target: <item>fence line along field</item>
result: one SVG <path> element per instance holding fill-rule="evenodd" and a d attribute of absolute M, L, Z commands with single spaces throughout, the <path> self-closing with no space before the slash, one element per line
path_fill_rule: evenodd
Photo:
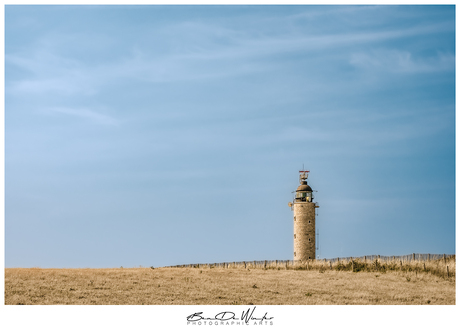
<path fill-rule="evenodd" d="M 261 305 L 344 304 L 455 304 L 455 256 L 442 256 L 436 259 L 409 259 L 385 258 L 358 258 L 306 261 L 308 262 L 278 261 L 265 261 L 212 264 L 196 264 L 177 267 L 149 268 L 83 269 L 5 268 L 5 304 L 122 304 L 189 305 L 204 304 L 227 305 Z"/>

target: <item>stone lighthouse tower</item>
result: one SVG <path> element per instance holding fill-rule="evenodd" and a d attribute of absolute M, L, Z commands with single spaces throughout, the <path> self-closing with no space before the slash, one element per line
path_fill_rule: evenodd
<path fill-rule="evenodd" d="M 289 203 L 289 205 L 294 212 L 294 260 L 299 260 L 303 261 L 317 258 L 316 257 L 316 242 L 315 238 L 316 232 L 315 222 L 316 208 L 319 208 L 313 200 L 313 189 L 307 184 L 307 180 L 309 171 L 300 171 L 299 179 L 300 183 L 296 191 L 294 201 Z"/>

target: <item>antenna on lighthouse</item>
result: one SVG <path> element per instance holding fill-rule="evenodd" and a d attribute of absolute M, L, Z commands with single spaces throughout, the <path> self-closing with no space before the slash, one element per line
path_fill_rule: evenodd
<path fill-rule="evenodd" d="M 301 170 L 303 171 L 299 171 L 300 175 L 299 176 L 299 181 L 301 184 L 304 180 L 305 182 L 307 178 L 308 180 L 308 175 L 309 171 Z"/>

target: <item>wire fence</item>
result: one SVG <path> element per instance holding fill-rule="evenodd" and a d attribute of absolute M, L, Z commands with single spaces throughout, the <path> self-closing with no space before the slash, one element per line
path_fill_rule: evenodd
<path fill-rule="evenodd" d="M 262 260 L 246 261 L 232 262 L 210 263 L 180 264 L 182 265 L 166 266 L 172 268 L 183 268 L 187 267 L 198 268 L 202 267 L 217 268 L 256 268 L 283 267 L 294 266 L 310 262 L 314 262 L 319 263 L 323 262 L 332 264 L 341 262 L 346 264 L 353 261 L 358 261 L 366 263 L 371 263 L 376 261 L 381 264 L 396 262 L 400 263 L 421 262 L 443 260 L 445 263 L 447 259 L 455 259 L 455 255 L 447 254 L 426 254 L 414 253 L 412 254 L 396 256 L 369 255 L 357 257 L 348 257 L 326 258 L 306 261 L 294 260 Z"/>

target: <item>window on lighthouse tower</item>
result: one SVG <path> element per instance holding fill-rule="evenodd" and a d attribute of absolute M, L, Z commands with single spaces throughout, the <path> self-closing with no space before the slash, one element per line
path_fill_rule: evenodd
<path fill-rule="evenodd" d="M 297 192 L 296 194 L 296 198 L 297 200 L 311 202 L 313 197 L 311 192 Z"/>

